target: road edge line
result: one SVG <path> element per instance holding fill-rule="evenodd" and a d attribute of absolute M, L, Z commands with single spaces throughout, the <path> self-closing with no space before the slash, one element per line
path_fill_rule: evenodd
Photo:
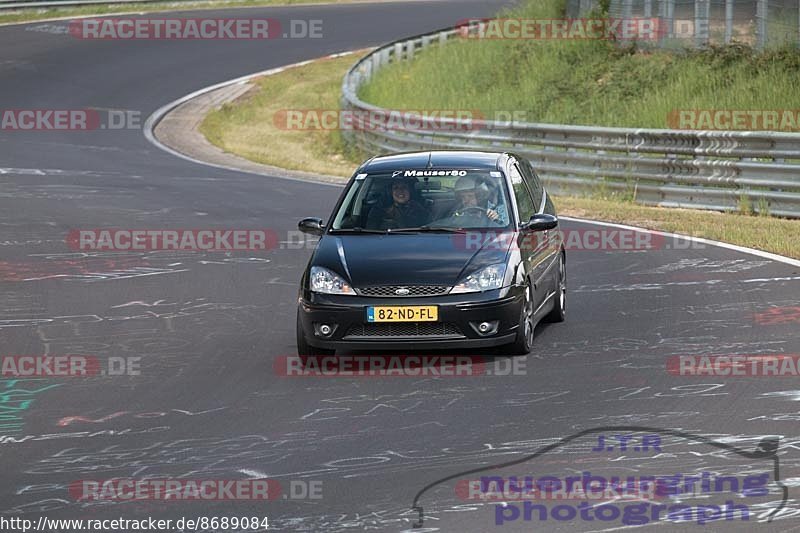
<path fill-rule="evenodd" d="M 700 244 L 711 245 L 753 255 L 764 258 L 798 267 L 800 267 L 800 260 L 798 260 L 785 256 L 729 243 L 675 233 L 667 232 L 617 223 L 607 222 L 568 216 L 559 216 L 560 219 L 581 223 L 597 225 L 641 232 L 671 238 L 679 238 Z"/>

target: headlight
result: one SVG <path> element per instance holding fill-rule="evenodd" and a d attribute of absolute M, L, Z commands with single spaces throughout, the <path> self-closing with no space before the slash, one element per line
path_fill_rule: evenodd
<path fill-rule="evenodd" d="M 339 275 L 323 267 L 313 266 L 310 272 L 310 290 L 314 292 L 328 294 L 339 294 L 354 295 L 355 293 L 348 283 Z"/>
<path fill-rule="evenodd" d="M 479 292 L 502 288 L 507 264 L 503 263 L 488 266 L 467 276 L 450 291 L 450 294 Z"/>

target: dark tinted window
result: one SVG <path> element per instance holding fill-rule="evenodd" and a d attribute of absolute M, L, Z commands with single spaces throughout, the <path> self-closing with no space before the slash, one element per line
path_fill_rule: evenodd
<path fill-rule="evenodd" d="M 546 196 L 546 200 L 544 212 L 555 216 L 557 214 L 555 210 L 554 204 L 553 204 L 549 194 Z"/>
<path fill-rule="evenodd" d="M 533 170 L 533 168 L 527 160 L 520 160 L 519 163 L 522 174 L 531 192 L 536 210 L 538 212 L 543 196 L 543 187 L 538 177 Z"/>
<path fill-rule="evenodd" d="M 527 222 L 536 212 L 527 187 L 520 171 L 515 163 L 510 166 L 509 172 L 517 204 L 519 210 L 520 222 Z"/>
<path fill-rule="evenodd" d="M 400 229 L 428 226 L 436 228 L 495 228 L 509 226 L 507 186 L 502 174 L 497 171 L 450 169 L 404 169 L 382 173 L 363 173 L 358 175 L 349 189 L 331 223 L 331 230 L 351 230 L 357 228 L 372 230 Z M 500 216 L 494 221 L 485 215 L 489 207 Z"/>

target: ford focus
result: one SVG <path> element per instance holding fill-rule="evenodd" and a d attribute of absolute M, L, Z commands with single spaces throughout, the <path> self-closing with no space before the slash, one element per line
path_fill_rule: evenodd
<path fill-rule="evenodd" d="M 374 157 L 361 165 L 349 181 L 327 222 L 319 218 L 305 218 L 298 223 L 300 231 L 321 237 L 301 279 L 297 316 L 297 349 L 300 356 L 329 355 L 338 350 L 414 350 L 503 347 L 516 355 L 531 351 L 536 324 L 541 320 L 564 321 L 566 308 L 566 256 L 554 206 L 530 162 L 512 153 L 433 151 Z"/>

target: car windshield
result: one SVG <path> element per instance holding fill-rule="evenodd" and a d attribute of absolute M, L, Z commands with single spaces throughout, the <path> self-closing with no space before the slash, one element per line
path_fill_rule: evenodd
<path fill-rule="evenodd" d="M 331 230 L 371 233 L 408 232 L 443 232 L 467 229 L 496 229 L 508 227 L 511 221 L 507 190 L 504 177 L 499 171 L 473 170 L 404 170 L 388 172 L 359 174 L 348 191 L 345 198 L 333 219 Z"/>

